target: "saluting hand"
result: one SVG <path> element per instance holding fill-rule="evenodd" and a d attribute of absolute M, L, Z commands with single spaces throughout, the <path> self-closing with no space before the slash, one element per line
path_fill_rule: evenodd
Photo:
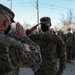
<path fill-rule="evenodd" d="M 26 36 L 25 30 L 24 29 L 20 23 L 18 21 L 16 24 L 16 31 L 17 32 L 13 33 L 16 38 L 20 39 L 24 37 L 25 36 Z"/>

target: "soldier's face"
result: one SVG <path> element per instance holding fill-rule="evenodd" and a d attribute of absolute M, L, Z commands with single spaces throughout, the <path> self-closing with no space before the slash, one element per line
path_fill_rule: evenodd
<path fill-rule="evenodd" d="M 8 27 L 7 29 L 6 29 L 4 34 L 8 34 L 11 29 L 11 25 L 12 21 L 10 17 L 8 17 L 8 22 L 9 20 Z"/>
<path fill-rule="evenodd" d="M 0 14 L 0 27 L 1 25 L 0 30 L 1 30 L 5 32 L 5 33 L 9 32 L 9 31 L 11 28 L 10 24 L 11 24 L 12 21 L 11 21 L 10 17 L 7 16 L 1 13 Z"/>
<path fill-rule="evenodd" d="M 0 30 L 4 30 L 4 28 L 6 17 L 2 14 L 0 12 Z"/>
<path fill-rule="evenodd" d="M 51 25 L 49 24 L 51 23 L 42 23 L 41 26 L 42 31 L 44 32 L 48 31 Z"/>

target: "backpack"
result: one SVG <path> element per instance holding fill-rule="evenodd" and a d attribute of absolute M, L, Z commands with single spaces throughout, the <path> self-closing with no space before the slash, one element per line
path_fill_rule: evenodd
<path fill-rule="evenodd" d="M 14 66 L 12 64 L 9 53 L 9 47 L 11 43 L 9 40 L 9 38 L 3 37 L 4 36 L 0 37 L 0 75 L 6 75 L 11 74 L 12 70 L 13 72 Z M 6 40 L 5 41 L 5 39 L 6 39 Z M 8 42 L 8 43 L 7 44 L 7 42 Z"/>

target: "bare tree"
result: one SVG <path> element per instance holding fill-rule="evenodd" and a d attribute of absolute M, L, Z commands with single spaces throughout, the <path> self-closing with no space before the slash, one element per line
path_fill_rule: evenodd
<path fill-rule="evenodd" d="M 65 15 L 68 17 L 65 18 L 63 14 L 62 14 L 60 19 L 61 23 L 63 26 L 63 30 L 66 31 L 67 31 L 67 29 L 72 27 L 75 23 L 75 18 L 73 13 L 71 9 L 67 11 L 69 12 Z"/>
<path fill-rule="evenodd" d="M 25 22 L 24 22 L 23 26 L 25 30 L 32 28 L 31 27 L 31 25 L 29 23 Z"/>

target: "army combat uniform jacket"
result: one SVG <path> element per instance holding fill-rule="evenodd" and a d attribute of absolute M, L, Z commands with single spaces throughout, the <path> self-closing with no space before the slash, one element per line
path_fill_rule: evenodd
<path fill-rule="evenodd" d="M 66 48 L 67 58 L 67 62 L 70 63 L 71 63 L 73 53 L 74 43 L 74 38 L 73 33 L 69 32 L 65 35 L 65 38 Z"/>
<path fill-rule="evenodd" d="M 0 35 L 0 75 L 18 75 L 19 71 L 18 73 L 19 67 L 28 67 L 33 69 L 34 71 L 35 67 L 38 68 L 40 63 L 39 56 L 40 58 L 39 54 L 39 50 L 38 52 L 37 49 L 36 50 L 37 52 L 32 52 L 32 49 L 30 52 L 26 52 L 24 47 L 23 46 L 21 42 L 14 39 L 1 34 Z M 35 51 L 35 49 L 33 50 Z"/>
<path fill-rule="evenodd" d="M 39 34 L 33 34 L 30 36 L 28 36 L 40 46 L 42 58 L 42 62 L 39 69 L 35 72 L 35 75 L 62 75 L 63 72 L 66 66 L 65 52 L 66 48 L 65 49 L 65 44 L 61 38 L 56 35 L 51 33 L 49 36 L 44 35 L 46 34 L 41 34 L 40 36 L 40 32 Z M 57 60 L 57 56 L 59 58 L 60 62 L 59 69 L 57 69 L 57 64 L 56 66 Z"/>

